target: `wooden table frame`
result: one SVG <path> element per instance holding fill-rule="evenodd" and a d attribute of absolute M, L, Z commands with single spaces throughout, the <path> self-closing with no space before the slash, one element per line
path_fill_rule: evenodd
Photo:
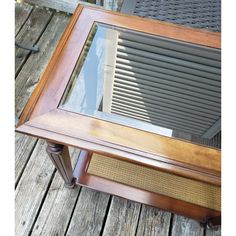
<path fill-rule="evenodd" d="M 183 41 L 214 48 L 220 48 L 220 34 L 185 27 L 138 17 L 125 15 L 95 8 L 78 6 L 51 59 L 36 88 L 29 100 L 24 110 L 16 129 L 19 132 L 42 138 L 48 141 L 47 151 L 49 155 L 68 187 L 73 187 L 75 183 L 87 186 L 102 191 L 159 207 L 203 221 L 207 218 L 220 215 L 220 212 L 204 208 L 168 197 L 150 193 L 144 191 L 122 186 L 116 182 L 116 190 L 118 186 L 121 191 L 115 192 L 114 188 L 110 191 L 99 179 L 85 174 L 86 170 L 85 163 L 89 163 L 89 157 L 93 151 L 106 156 L 123 160 L 185 177 L 219 186 L 221 185 L 221 154 L 220 150 L 190 143 L 186 141 L 171 138 L 102 120 L 63 110 L 59 105 L 74 68 L 85 44 L 87 37 L 94 22 L 113 25 L 124 28 Z M 73 146 L 90 152 L 82 153 L 77 166 L 73 174 L 68 151 L 68 146 Z M 139 197 L 134 199 L 128 192 L 136 191 Z M 103 180 L 110 186 L 112 181 Z M 129 139 L 125 136 L 129 132 Z"/>

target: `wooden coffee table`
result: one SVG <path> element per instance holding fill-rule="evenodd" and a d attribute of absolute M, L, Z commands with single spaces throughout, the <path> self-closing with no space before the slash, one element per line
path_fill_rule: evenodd
<path fill-rule="evenodd" d="M 210 141 L 220 133 L 221 100 L 220 73 L 220 34 L 175 25 L 107 11 L 95 8 L 78 6 L 52 57 L 35 90 L 27 103 L 16 129 L 19 132 L 45 139 L 48 143 L 47 151 L 52 161 L 64 180 L 67 187 L 81 185 L 187 216 L 212 225 L 220 224 L 221 152 L 216 143 Z M 69 145 L 82 150 L 76 166 L 73 172 L 68 150 Z"/>

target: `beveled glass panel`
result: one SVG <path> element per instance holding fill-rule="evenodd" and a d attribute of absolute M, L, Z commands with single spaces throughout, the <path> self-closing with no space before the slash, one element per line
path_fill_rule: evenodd
<path fill-rule="evenodd" d="M 220 148 L 221 128 L 221 57 L 220 50 L 155 36 L 102 24 L 94 24 L 91 30 L 83 50 L 75 68 L 63 97 L 60 108 L 139 129 L 171 137 L 182 138 L 186 140 Z"/>

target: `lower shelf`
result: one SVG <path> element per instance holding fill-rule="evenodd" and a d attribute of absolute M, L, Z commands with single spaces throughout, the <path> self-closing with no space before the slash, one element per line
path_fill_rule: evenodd
<path fill-rule="evenodd" d="M 78 184 L 100 191 L 132 200 L 138 202 L 153 206 L 202 221 L 220 215 L 221 200 L 220 193 L 221 189 L 220 187 L 181 177 L 135 164 L 108 157 L 83 151 L 82 151 L 78 162 L 74 172 Z"/>

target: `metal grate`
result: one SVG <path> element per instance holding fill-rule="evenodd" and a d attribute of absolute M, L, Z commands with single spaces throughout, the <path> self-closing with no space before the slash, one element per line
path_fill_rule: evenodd
<path fill-rule="evenodd" d="M 125 13 L 133 14 L 139 16 L 146 17 L 169 22 L 177 24 L 186 25 L 191 27 L 207 29 L 211 31 L 220 32 L 221 30 L 221 0 L 164 0 L 124 0 L 121 11 Z"/>
<path fill-rule="evenodd" d="M 152 124 L 201 136 L 207 133 L 209 135 L 204 138 L 211 138 L 220 130 L 214 129 L 214 132 L 208 132 L 220 118 L 221 106 L 221 82 L 220 77 L 221 65 L 220 50 L 191 44 L 179 41 L 156 37 L 146 37 L 143 35 L 134 33 L 121 32 L 118 38 L 112 99 L 111 112 L 117 114 L 141 120 L 146 121 Z"/>

